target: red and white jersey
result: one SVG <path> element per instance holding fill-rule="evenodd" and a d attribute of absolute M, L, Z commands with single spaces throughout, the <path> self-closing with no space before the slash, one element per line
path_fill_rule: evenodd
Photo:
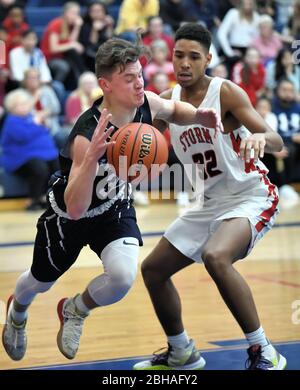
<path fill-rule="evenodd" d="M 198 164 L 197 168 L 201 171 L 201 175 L 204 181 L 204 192 L 205 198 L 223 198 L 238 197 L 261 196 L 276 196 L 277 192 L 276 187 L 272 185 L 267 177 L 268 170 L 264 164 L 260 161 L 254 164 L 253 160 L 248 164 L 238 156 L 241 140 L 250 136 L 252 134 L 243 126 L 227 134 L 216 132 L 214 128 L 206 128 L 198 124 L 183 126 L 170 124 L 171 142 L 177 156 L 186 168 L 186 172 L 194 188 L 197 187 L 195 181 L 195 175 L 191 176 L 191 164 Z M 221 117 L 220 93 L 222 84 L 224 79 L 215 76 L 210 83 L 205 98 L 199 107 L 204 108 L 214 108 Z M 172 95 L 172 100 L 179 101 L 181 96 L 181 89 L 180 85 L 176 85 L 173 90 Z"/>

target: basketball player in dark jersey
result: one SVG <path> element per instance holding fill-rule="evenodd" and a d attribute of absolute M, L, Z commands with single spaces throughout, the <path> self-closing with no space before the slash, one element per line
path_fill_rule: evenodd
<path fill-rule="evenodd" d="M 83 293 L 71 298 L 64 298 L 58 304 L 58 313 L 61 324 L 57 339 L 59 349 L 66 358 L 73 359 L 77 353 L 84 320 L 94 308 L 113 304 L 125 296 L 134 282 L 137 270 L 139 247 L 142 243 L 141 235 L 136 222 L 136 216 L 130 197 L 130 184 L 117 178 L 107 164 L 106 149 L 111 135 L 118 128 L 130 122 L 143 122 L 151 124 L 155 118 L 179 124 L 201 123 L 205 126 L 216 127 L 220 122 L 215 110 L 205 109 L 195 109 L 191 104 L 162 99 L 151 92 L 145 93 L 141 65 L 138 58 L 144 53 L 144 47 L 119 39 L 115 38 L 107 41 L 99 48 L 96 58 L 96 74 L 104 97 L 95 102 L 92 107 L 82 114 L 75 125 L 60 156 L 61 169 L 53 178 L 48 194 L 49 207 L 38 221 L 32 267 L 19 277 L 14 293 L 8 300 L 8 314 L 2 338 L 5 350 L 14 361 L 22 359 L 26 351 L 27 342 L 26 333 L 27 309 L 37 294 L 49 290 L 59 277 L 70 268 L 77 258 L 82 248 L 87 245 L 98 255 L 104 265 L 104 272 L 91 281 Z"/>

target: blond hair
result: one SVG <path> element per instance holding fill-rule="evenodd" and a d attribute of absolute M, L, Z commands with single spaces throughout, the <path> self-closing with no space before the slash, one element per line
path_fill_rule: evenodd
<path fill-rule="evenodd" d="M 20 88 L 8 93 L 5 98 L 4 101 L 4 105 L 5 109 L 9 112 L 12 112 L 14 107 L 19 103 L 22 102 L 29 102 L 33 100 L 31 95 L 25 90 L 21 88 Z"/>

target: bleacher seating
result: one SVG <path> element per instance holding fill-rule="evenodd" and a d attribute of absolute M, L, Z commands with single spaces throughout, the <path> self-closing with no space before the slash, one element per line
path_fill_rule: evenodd
<path fill-rule="evenodd" d="M 0 198 L 11 198 L 26 197 L 28 194 L 28 185 L 26 181 L 20 177 L 16 175 L 5 172 L 3 168 L 1 166 L 0 168 Z"/>
<path fill-rule="evenodd" d="M 40 39 L 42 35 L 45 28 L 50 21 L 60 16 L 61 14 L 61 7 L 26 7 L 25 12 L 26 18 L 28 23 L 31 27 L 37 34 Z"/>

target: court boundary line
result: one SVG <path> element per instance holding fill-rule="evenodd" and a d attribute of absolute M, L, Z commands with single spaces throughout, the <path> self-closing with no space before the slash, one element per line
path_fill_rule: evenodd
<path fill-rule="evenodd" d="M 30 246 L 34 245 L 34 241 L 22 241 L 18 242 L 8 242 L 0 243 L 0 249 L 2 248 L 6 248 L 24 246 Z M 298 222 L 291 222 L 275 224 L 272 228 L 287 228 L 300 227 L 300 221 Z M 146 232 L 142 233 L 142 237 L 145 238 L 161 236 L 166 232 L 164 231 L 155 231 L 151 232 Z"/>
<path fill-rule="evenodd" d="M 22 368 L 19 370 L 37 370 L 51 368 L 55 369 L 55 367 L 72 367 L 81 366 L 100 363 L 112 363 L 121 362 L 129 360 L 133 360 L 148 359 L 152 357 L 152 355 L 144 355 L 140 356 L 133 356 L 121 358 L 117 358 L 104 360 L 97 360 L 81 362 L 73 363 L 65 363 L 52 365 L 42 366 L 37 366 Z M 221 347 L 206 349 L 200 349 L 201 353 L 219 352 L 231 350 L 245 350 L 245 346 L 247 346 L 247 343 L 245 339 L 245 345 L 239 345 L 233 346 Z M 292 340 L 294 341 L 278 342 L 273 342 L 272 345 L 276 346 L 289 345 L 293 345 L 300 344 L 300 340 Z"/>

